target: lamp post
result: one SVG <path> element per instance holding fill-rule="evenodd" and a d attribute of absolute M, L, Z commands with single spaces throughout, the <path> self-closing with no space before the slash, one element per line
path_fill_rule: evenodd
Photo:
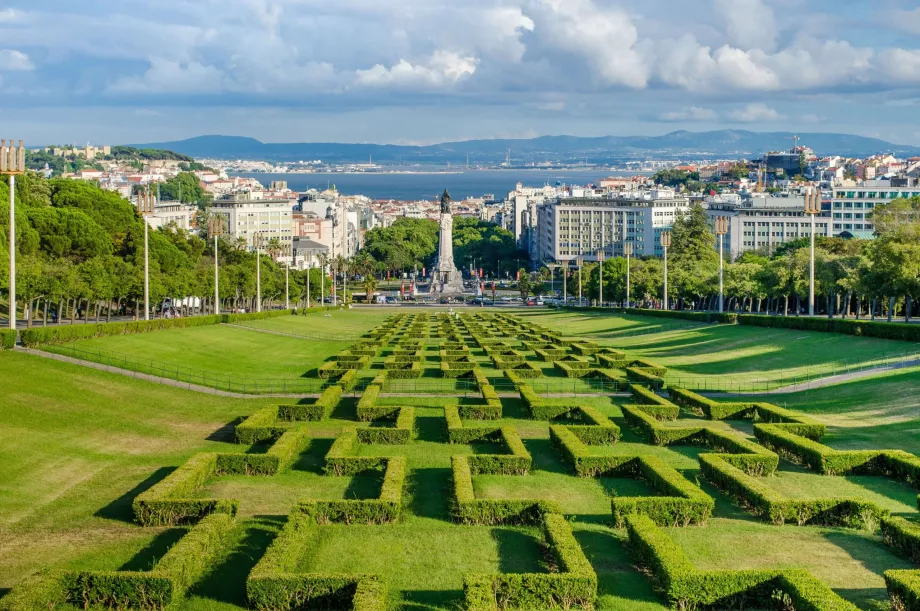
<path fill-rule="evenodd" d="M 19 140 L 18 148 L 14 147 L 14 142 L 11 138 L 9 147 L 6 146 L 6 140 L 0 140 L 0 174 L 9 176 L 10 209 L 9 226 L 9 329 L 16 330 L 16 263 L 15 258 L 16 254 L 15 227 L 15 176 L 25 173 L 25 152 L 23 141 Z"/>
<path fill-rule="evenodd" d="M 287 263 L 285 263 L 285 309 L 290 309 L 289 294 L 289 269 L 290 265 Z"/>
<path fill-rule="evenodd" d="M 138 193 L 137 199 L 138 205 L 138 210 L 144 223 L 144 310 L 145 308 L 144 320 L 148 321 L 150 317 L 149 288 L 149 226 L 147 217 L 153 214 L 154 204 L 152 195 L 148 187 L 142 192 Z"/>
<path fill-rule="evenodd" d="M 668 297 L 668 278 L 667 255 L 667 249 L 672 245 L 672 236 L 670 231 L 660 233 L 660 243 L 664 251 L 663 262 L 664 260 L 663 269 L 663 276 L 664 280 L 663 293 L 663 310 L 669 310 Z"/>
<path fill-rule="evenodd" d="M 576 264 L 578 268 L 578 302 L 581 306 L 582 296 L 582 269 L 584 262 L 584 256 L 580 255 L 576 257 Z"/>
<path fill-rule="evenodd" d="M 256 311 L 261 313 L 261 275 L 260 271 L 261 265 L 261 250 L 264 244 L 264 235 L 260 232 L 256 232 L 253 237 L 253 244 L 257 252 L 257 263 L 256 267 L 257 277 L 257 296 Z"/>
<path fill-rule="evenodd" d="M 815 295 L 814 297 L 815 286 L 815 216 L 820 213 L 820 197 L 817 192 L 810 192 L 805 195 L 804 213 L 810 216 L 810 257 L 809 280 L 809 297 L 808 302 L 809 316 L 814 316 L 815 302 Z"/>
<path fill-rule="evenodd" d="M 724 262 L 724 236 L 728 231 L 729 217 L 717 217 L 714 220 L 715 228 L 715 232 L 718 236 L 719 242 L 719 313 L 723 313 L 724 309 L 724 286 L 723 282 Z"/>
<path fill-rule="evenodd" d="M 566 305 L 567 301 L 567 277 L 569 266 L 569 260 L 563 261 L 561 266 L 562 270 L 563 294 L 563 305 Z"/>
<path fill-rule="evenodd" d="M 599 265 L 599 280 L 598 307 L 602 307 L 603 301 L 603 263 L 605 259 L 605 251 L 597 251 L 597 257 Z"/>
<path fill-rule="evenodd" d="M 307 271 L 306 278 L 306 308 L 311 308 L 310 285 L 310 274 L 312 267 L 312 260 L 307 266 L 306 271 Z"/>
<path fill-rule="evenodd" d="M 219 216 L 212 216 L 208 221 L 208 227 L 209 235 L 213 238 L 214 258 L 214 315 L 220 314 L 219 287 L 218 249 L 218 238 L 223 232 L 223 219 Z"/>
<path fill-rule="evenodd" d="M 631 291 L 630 272 L 630 259 L 633 254 L 633 242 L 624 242 L 624 254 L 627 260 L 626 283 L 626 308 L 630 307 L 630 295 Z"/>

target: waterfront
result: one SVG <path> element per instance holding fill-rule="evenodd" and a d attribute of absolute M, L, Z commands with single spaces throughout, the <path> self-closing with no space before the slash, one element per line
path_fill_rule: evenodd
<path fill-rule="evenodd" d="M 601 169 L 571 170 L 513 170 L 467 170 L 436 172 L 378 172 L 356 173 L 242 173 L 233 175 L 255 178 L 265 185 L 272 181 L 286 181 L 291 189 L 300 192 L 313 188 L 323 190 L 334 184 L 340 193 L 347 195 L 362 194 L 374 199 L 423 200 L 435 199 L 447 188 L 455 200 L 492 194 L 501 199 L 520 182 L 525 186 L 538 187 L 548 184 L 587 185 L 609 176 L 632 176 L 637 172 L 618 172 Z"/>

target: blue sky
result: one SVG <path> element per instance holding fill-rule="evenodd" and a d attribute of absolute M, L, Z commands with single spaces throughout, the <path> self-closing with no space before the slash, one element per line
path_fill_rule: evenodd
<path fill-rule="evenodd" d="M 523 137 L 547 134 L 608 135 L 660 134 L 679 129 L 699 131 L 729 127 L 768 131 L 783 130 L 857 133 L 906 144 L 920 144 L 920 6 L 916 0 L 642 0 L 335 0 L 159 0 L 155 3 L 137 0 L 7 0 L 0 9 L 0 107 L 6 120 L 4 134 L 39 144 L 63 142 L 121 143 L 172 140 L 204 134 L 246 135 L 273 142 L 304 141 L 423 143 L 474 138 Z"/>

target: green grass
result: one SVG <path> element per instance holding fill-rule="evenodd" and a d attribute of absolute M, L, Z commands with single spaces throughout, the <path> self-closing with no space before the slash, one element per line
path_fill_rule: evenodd
<path fill-rule="evenodd" d="M 141 528 L 131 524 L 131 500 L 199 451 L 263 451 L 233 444 L 231 423 L 276 400 L 238 400 L 217 398 L 16 353 L 0 353 L 0 379 L 5 380 L 0 418 L 0 564 L 0 589 L 8 588 L 40 568 L 147 569 L 184 533 L 182 529 Z M 444 442 L 444 405 L 480 402 L 477 393 L 464 396 L 382 397 L 381 403 L 416 407 L 417 439 L 405 446 L 358 446 L 359 455 L 407 456 L 409 468 L 401 522 L 387 526 L 327 526 L 301 559 L 302 570 L 379 573 L 388 579 L 392 609 L 455 611 L 462 603 L 462 576 L 468 572 L 546 572 L 541 533 L 532 528 L 458 526 L 450 521 L 451 455 L 494 451 L 492 444 L 451 445 Z M 699 485 L 717 501 L 713 517 L 706 526 L 668 530 L 700 568 L 803 567 L 864 609 L 886 608 L 882 571 L 908 567 L 873 535 L 843 529 L 770 525 L 747 513 L 705 482 Z M 540 498 L 557 501 L 572 520 L 576 536 L 599 576 L 599 611 L 662 611 L 666 608 L 645 576 L 634 568 L 621 531 L 610 528 L 610 496 L 653 493 L 644 482 L 624 478 L 575 478 L 549 443 L 547 423 L 530 420 L 520 398 L 502 398 L 504 416 L 500 421 L 464 423 L 515 426 L 533 457 L 535 466 L 528 476 L 475 475 L 474 492 L 482 498 Z M 341 478 L 322 475 L 322 458 L 343 426 L 355 426 L 355 400 L 349 397 L 327 422 L 305 424 L 315 437 L 291 470 L 274 477 L 214 477 L 198 494 L 240 500 L 240 520 L 230 549 L 179 608 L 194 611 L 226 611 L 244 608 L 246 576 L 279 530 L 290 507 L 298 499 L 368 498 L 379 493 L 380 474 Z M 920 454 L 920 368 L 808 392 L 757 397 L 814 415 L 828 424 L 827 444 L 840 448 L 900 448 Z M 791 497 L 839 495 L 871 500 L 896 513 L 916 518 L 916 492 L 901 484 L 877 477 L 826 477 L 783 462 L 777 475 L 765 483 Z M 626 427 L 617 399 L 599 395 L 577 399 L 613 418 L 623 430 L 623 441 L 612 447 L 591 447 L 592 454 L 657 455 L 692 481 L 699 481 L 698 447 L 651 447 Z M 318 346 L 321 342 L 227 328 L 232 341 L 257 342 L 280 360 L 279 368 L 316 357 L 291 346 Z M 195 359 L 188 351 L 199 350 L 208 362 L 246 371 L 260 360 L 240 345 L 219 352 L 219 342 L 204 346 L 182 338 L 185 349 L 169 348 L 177 358 Z M 172 342 L 171 331 L 116 339 L 146 339 L 141 350 Z M 750 435 L 751 422 L 709 422 L 709 426 Z M 714 338 L 712 349 L 733 350 L 724 338 Z M 673 425 L 700 424 L 700 420 L 687 415 Z"/>

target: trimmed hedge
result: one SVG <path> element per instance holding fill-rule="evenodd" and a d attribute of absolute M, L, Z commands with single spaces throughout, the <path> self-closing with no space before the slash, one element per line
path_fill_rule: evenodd
<path fill-rule="evenodd" d="M 653 415 L 663 420 L 675 420 L 679 415 L 679 406 L 644 386 L 631 384 L 629 388 L 631 393 L 638 404 L 663 407 L 667 410 L 657 410 Z"/>
<path fill-rule="evenodd" d="M 474 370 L 478 367 L 477 363 L 471 360 L 467 356 L 466 360 L 449 362 L 442 362 L 440 366 L 441 375 L 445 378 L 458 378 L 471 375 Z"/>
<path fill-rule="evenodd" d="M 920 611 L 920 570 L 889 570 L 884 573 L 887 590 L 892 602 L 892 610 L 897 611 Z"/>
<path fill-rule="evenodd" d="M 631 366 L 627 366 L 625 370 L 627 374 L 627 379 L 633 383 L 647 386 L 655 390 L 660 390 L 664 385 L 664 381 L 662 377 L 649 372 L 646 370 Z"/>
<path fill-rule="evenodd" d="M 5 350 L 9 350 L 15 347 L 18 332 L 15 330 L 5 329 L 7 330 L 0 330 L 0 349 Z"/>
<path fill-rule="evenodd" d="M 580 361 L 554 361 L 554 368 L 558 371 L 562 373 L 568 378 L 583 378 L 591 375 L 594 366 L 592 363 Z"/>
<path fill-rule="evenodd" d="M 567 350 L 563 348 L 554 345 L 550 348 L 534 349 L 535 354 L 547 363 L 551 363 L 563 357 L 567 354 Z"/>
<path fill-rule="evenodd" d="M 701 413 L 709 419 L 718 420 L 741 418 L 748 418 L 770 423 L 779 423 L 787 425 L 784 429 L 814 440 L 820 439 L 825 434 L 825 426 L 818 421 L 808 416 L 767 403 L 753 402 L 718 402 L 686 389 L 673 387 L 668 389 L 671 398 L 679 404 Z"/>
<path fill-rule="evenodd" d="M 754 513 L 777 525 L 781 525 L 789 522 L 801 525 L 839 526 L 871 531 L 876 529 L 881 521 L 888 516 L 888 512 L 869 502 L 857 499 L 837 498 L 790 499 L 728 462 L 722 454 L 701 454 L 699 458 L 702 474 L 718 488 L 726 492 Z"/>
<path fill-rule="evenodd" d="M 43 572 L 28 578 L 0 601 L 0 609 L 7 611 L 34 611 L 38 609 L 50 609 L 69 604 L 85 608 L 98 608 L 159 610 L 179 602 L 189 588 L 209 570 L 224 548 L 234 527 L 234 518 L 226 514 L 214 514 L 204 518 L 196 525 L 157 562 L 150 572 L 128 571 L 65 571 Z"/>
<path fill-rule="evenodd" d="M 546 543 L 559 571 L 555 573 L 525 574 L 506 573 L 502 574 L 470 574 L 464 577 L 464 596 L 467 611 L 492 611 L 499 609 L 592 609 L 597 597 L 597 576 L 573 534 L 569 524 L 561 514 L 543 514 L 543 527 Z"/>
<path fill-rule="evenodd" d="M 413 407 L 398 407 L 390 406 L 390 412 L 383 415 L 379 419 L 395 421 L 393 426 L 382 427 L 378 426 L 357 429 L 358 441 L 365 444 L 392 445 L 402 445 L 410 442 L 414 433 L 415 417 L 415 411 Z M 384 406 L 377 409 L 384 409 Z"/>
<path fill-rule="evenodd" d="M 314 402 L 304 402 L 263 408 L 255 412 L 235 427 L 236 442 L 249 445 L 278 438 L 286 431 L 290 429 L 289 422 L 302 421 L 316 421 L 327 419 L 340 404 L 343 392 L 342 384 L 328 386 Z M 349 382 L 343 376 L 342 382 Z"/>
<path fill-rule="evenodd" d="M 401 512 L 403 491 L 407 472 L 406 457 L 376 457 L 377 465 L 384 468 L 384 476 L 379 498 L 370 499 L 352 499 L 323 501 L 311 500 L 299 501 L 292 510 L 292 515 L 299 514 L 310 516 L 319 524 L 339 523 L 350 524 L 383 524 L 397 521 Z M 366 463 L 360 461 L 361 467 Z M 361 468 L 358 472 L 368 470 Z"/>
<path fill-rule="evenodd" d="M 553 502 L 536 499 L 475 499 L 472 479 L 472 471 L 469 464 L 468 456 L 456 455 L 451 457 L 453 497 L 453 516 L 458 522 L 469 525 L 526 524 L 534 524 L 539 523 L 543 515 L 549 513 L 561 513 L 561 509 Z"/>
<path fill-rule="evenodd" d="M 414 362 L 410 364 L 398 364 L 401 365 L 411 365 L 408 367 L 402 367 L 397 369 L 387 368 L 385 371 L 387 379 L 413 379 L 422 377 L 423 369 L 419 362 Z"/>
<path fill-rule="evenodd" d="M 518 379 L 531 379 L 541 377 L 543 376 L 543 370 L 532 363 L 528 362 L 524 362 L 504 368 L 503 374 L 514 383 L 519 383 L 511 376 L 514 376 Z"/>
<path fill-rule="evenodd" d="M 615 497 L 610 500 L 614 523 L 621 526 L 627 516 L 639 513 L 646 515 L 659 524 L 670 526 L 682 526 L 707 522 L 715 505 L 713 499 L 659 458 L 652 456 L 603 456 L 593 455 L 579 438 L 565 427 L 554 425 L 550 427 L 551 444 L 560 452 L 564 461 L 571 465 L 577 475 L 592 477 L 627 477 L 644 480 L 664 496 L 646 497 Z"/>
<path fill-rule="evenodd" d="M 322 608 L 351 609 L 358 611 L 385 611 L 387 607 L 385 589 L 380 578 L 374 575 L 307 573 L 298 572 L 298 566 L 304 550 L 318 538 L 318 528 L 312 516 L 300 513 L 291 515 L 284 527 L 249 574 L 246 584 L 247 596 L 250 607 L 262 611 L 296 610 L 316 607 L 317 602 Z"/>
<path fill-rule="evenodd" d="M 194 456 L 154 486 L 138 495 L 132 503 L 135 520 L 143 526 L 167 526 L 195 522 L 212 513 L 224 513 L 235 515 L 238 508 L 238 501 L 229 499 L 220 499 L 192 498 L 195 491 L 201 487 L 207 479 L 217 472 L 217 453 L 202 453 Z"/>
<path fill-rule="evenodd" d="M 915 563 L 920 564 L 920 525 L 900 517 L 891 517 L 881 521 L 881 532 L 885 543 L 896 550 L 900 554 Z"/>
<path fill-rule="evenodd" d="M 168 329 L 207 326 L 291 315 L 292 310 L 278 310 L 258 313 L 240 314 L 228 314 L 186 317 L 187 318 L 156 319 L 148 321 L 113 322 L 107 323 L 71 325 L 57 325 L 50 327 L 35 327 L 23 330 L 20 334 L 23 345 L 33 347 L 41 345 L 68 342 L 91 338 L 144 333 Z"/>
<path fill-rule="evenodd" d="M 901 323 L 890 323 L 882 321 L 833 319 L 814 317 L 790 317 L 751 315 L 744 315 L 737 318 L 740 325 L 837 333 L 852 335 L 915 342 L 920 341 L 920 329 L 917 325 Z"/>
<path fill-rule="evenodd" d="M 304 428 L 287 431 L 280 436 L 267 452 L 261 454 L 221 453 L 217 454 L 217 460 L 214 475 L 264 475 L 268 476 L 275 475 L 288 468 L 307 447 L 311 440 L 309 431 Z"/>
<path fill-rule="evenodd" d="M 545 399 L 538 394 L 529 384 L 518 384 L 518 391 L 522 400 L 528 408 L 533 419 L 538 420 L 551 420 L 560 416 L 571 412 L 579 408 L 580 401 L 576 398 Z"/>
<path fill-rule="evenodd" d="M 628 516 L 626 524 L 631 550 L 641 565 L 647 567 L 673 607 L 683 609 L 708 608 L 744 608 L 750 606 L 761 608 L 771 608 L 778 598 L 785 599 L 789 607 L 802 611 L 858 611 L 857 607 L 841 598 L 828 587 L 805 570 L 741 570 L 703 571 L 697 570 L 682 549 L 647 516 Z"/>

